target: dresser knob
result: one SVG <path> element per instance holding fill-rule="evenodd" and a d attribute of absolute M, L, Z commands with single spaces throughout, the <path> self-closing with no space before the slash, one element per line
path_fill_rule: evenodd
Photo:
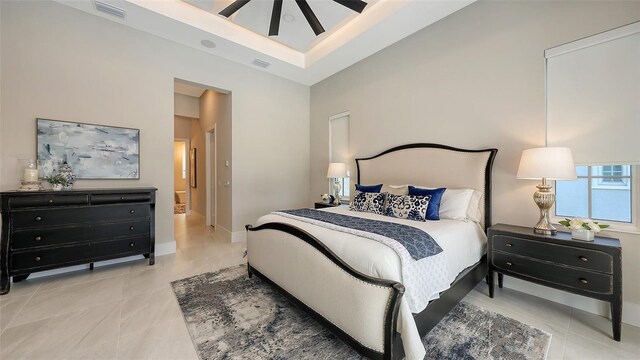
<path fill-rule="evenodd" d="M 40 236 L 35 236 L 34 240 L 37 241 L 41 241 L 42 239 L 42 237 Z"/>
<path fill-rule="evenodd" d="M 33 259 L 37 262 L 39 262 L 41 259 L 41 257 L 37 256 Z"/>
<path fill-rule="evenodd" d="M 130 213 L 133 214 L 135 213 L 135 210 L 131 209 L 133 210 L 130 210 Z"/>
<path fill-rule="evenodd" d="M 52 203 L 55 201 L 51 199 L 47 201 L 49 202 L 47 203 Z"/>
<path fill-rule="evenodd" d="M 134 243 L 132 241 L 129 245 L 130 247 L 134 247 Z"/>
<path fill-rule="evenodd" d="M 506 246 L 508 247 L 512 247 L 514 246 L 510 243 L 507 243 Z"/>
<path fill-rule="evenodd" d="M 42 221 L 42 217 L 41 216 L 37 216 L 33 219 L 38 222 L 41 221 Z"/>
<path fill-rule="evenodd" d="M 507 267 L 508 266 L 512 266 L 514 264 L 511 262 L 506 262 Z"/>
<path fill-rule="evenodd" d="M 125 197 L 123 196 L 119 198 L 122 200 L 125 200 Z"/>
<path fill-rule="evenodd" d="M 129 230 L 133 231 L 134 230 L 134 226 L 130 226 L 129 229 Z"/>
<path fill-rule="evenodd" d="M 588 283 L 587 279 L 581 278 L 580 277 L 579 281 L 584 284 L 587 284 Z"/>
<path fill-rule="evenodd" d="M 588 260 L 587 258 L 583 256 L 579 256 L 579 259 L 584 262 L 587 262 Z"/>

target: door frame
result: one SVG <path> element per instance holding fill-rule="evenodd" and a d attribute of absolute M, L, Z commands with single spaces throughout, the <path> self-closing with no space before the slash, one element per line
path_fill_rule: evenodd
<path fill-rule="evenodd" d="M 217 216 L 218 212 L 217 205 L 218 196 L 217 175 L 217 156 L 218 154 L 216 125 L 214 124 L 211 128 L 207 129 L 205 138 L 206 154 L 206 225 L 216 227 L 217 223 Z M 214 158 L 211 160 L 211 144 L 212 136 L 215 149 Z M 212 205 L 211 197 L 212 181 L 213 183 L 213 193 L 215 201 Z M 213 180 L 211 177 L 211 168 L 213 162 Z M 213 210 L 213 223 L 211 214 Z"/>
<path fill-rule="evenodd" d="M 192 139 L 186 138 L 174 138 L 174 142 L 184 142 L 185 144 L 186 168 L 186 172 L 187 176 L 185 180 L 186 202 L 186 210 L 185 215 L 191 215 L 191 188 L 189 183 L 189 179 L 191 168 L 190 170 L 189 152 L 191 148 L 190 144 Z M 174 193 L 175 191 L 175 183 L 174 185 Z"/>

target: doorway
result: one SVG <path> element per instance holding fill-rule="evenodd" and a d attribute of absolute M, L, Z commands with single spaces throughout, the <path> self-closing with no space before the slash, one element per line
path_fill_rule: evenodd
<path fill-rule="evenodd" d="M 188 181 L 190 172 L 190 168 L 188 158 L 188 152 L 190 148 L 190 139 L 175 138 L 174 141 L 174 214 L 187 216 L 191 214 L 190 205 L 190 199 L 191 195 L 190 186 L 188 186 Z"/>

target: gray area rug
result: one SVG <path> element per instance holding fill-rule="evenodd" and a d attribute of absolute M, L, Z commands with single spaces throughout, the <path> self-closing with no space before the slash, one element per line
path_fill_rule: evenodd
<path fill-rule="evenodd" d="M 172 282 L 172 286 L 184 316 L 190 334 L 200 359 L 362 359 L 357 353 L 318 323 L 257 277 L 248 278 L 246 264 Z M 426 359 L 545 359 L 551 339 L 551 335 L 522 323 L 464 302 L 462 302 L 423 339 L 427 353 Z"/>

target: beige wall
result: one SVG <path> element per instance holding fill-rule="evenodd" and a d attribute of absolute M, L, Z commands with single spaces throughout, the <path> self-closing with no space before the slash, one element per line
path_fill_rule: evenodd
<path fill-rule="evenodd" d="M 195 118 L 200 118 L 199 109 L 199 99 L 195 97 L 174 93 L 174 114 L 180 116 Z"/>
<path fill-rule="evenodd" d="M 174 145 L 174 191 L 184 191 L 186 188 L 186 181 L 188 180 L 182 178 L 182 166 L 183 158 L 186 147 L 186 142 L 175 142 Z"/>
<path fill-rule="evenodd" d="M 78 181 L 77 187 L 121 187 L 151 185 L 159 188 L 156 210 L 156 240 L 159 245 L 173 243 L 173 193 L 174 79 L 177 78 L 233 91 L 233 196 L 232 230 L 242 236 L 244 224 L 254 222 L 260 214 L 279 208 L 305 205 L 309 188 L 309 88 L 260 71 L 207 54 L 53 2 L 2 2 L 1 87 L 2 150 L 2 189 L 16 189 L 18 181 L 16 154 L 35 154 L 35 117 L 41 117 L 139 128 L 141 132 L 141 179 L 137 181 Z M 286 173 L 287 188 L 281 185 Z M 261 186 L 255 186 L 255 179 L 259 177 Z M 291 152 L 297 153 L 294 157 L 287 156 Z"/>
<path fill-rule="evenodd" d="M 350 143 L 352 156 L 369 156 L 396 145 L 417 142 L 436 142 L 466 148 L 498 147 L 499 151 L 493 173 L 494 188 L 493 205 L 494 221 L 530 226 L 537 221 L 538 211 L 531 198 L 535 182 L 516 179 L 515 175 L 522 149 L 544 145 L 545 133 L 544 62 L 543 51 L 548 48 L 632 22 L 640 20 L 640 2 L 504 1 L 479 1 L 319 83 L 311 88 L 311 188 L 308 201 L 317 200 L 317 195 L 326 191 L 326 168 L 329 161 L 328 117 L 346 111 L 350 112 L 351 130 Z M 636 278 L 640 271 L 640 235 L 622 235 L 624 251 L 624 279 L 625 321 L 640 324 L 640 286 Z M 567 294 L 528 286 L 508 278 L 507 285 L 515 287 L 593 311 L 607 310 L 602 303 Z"/>
<path fill-rule="evenodd" d="M 174 118 L 174 138 L 179 139 L 191 139 L 191 130 L 193 122 L 198 120 L 197 118 L 193 118 L 180 116 L 175 115 Z"/>

